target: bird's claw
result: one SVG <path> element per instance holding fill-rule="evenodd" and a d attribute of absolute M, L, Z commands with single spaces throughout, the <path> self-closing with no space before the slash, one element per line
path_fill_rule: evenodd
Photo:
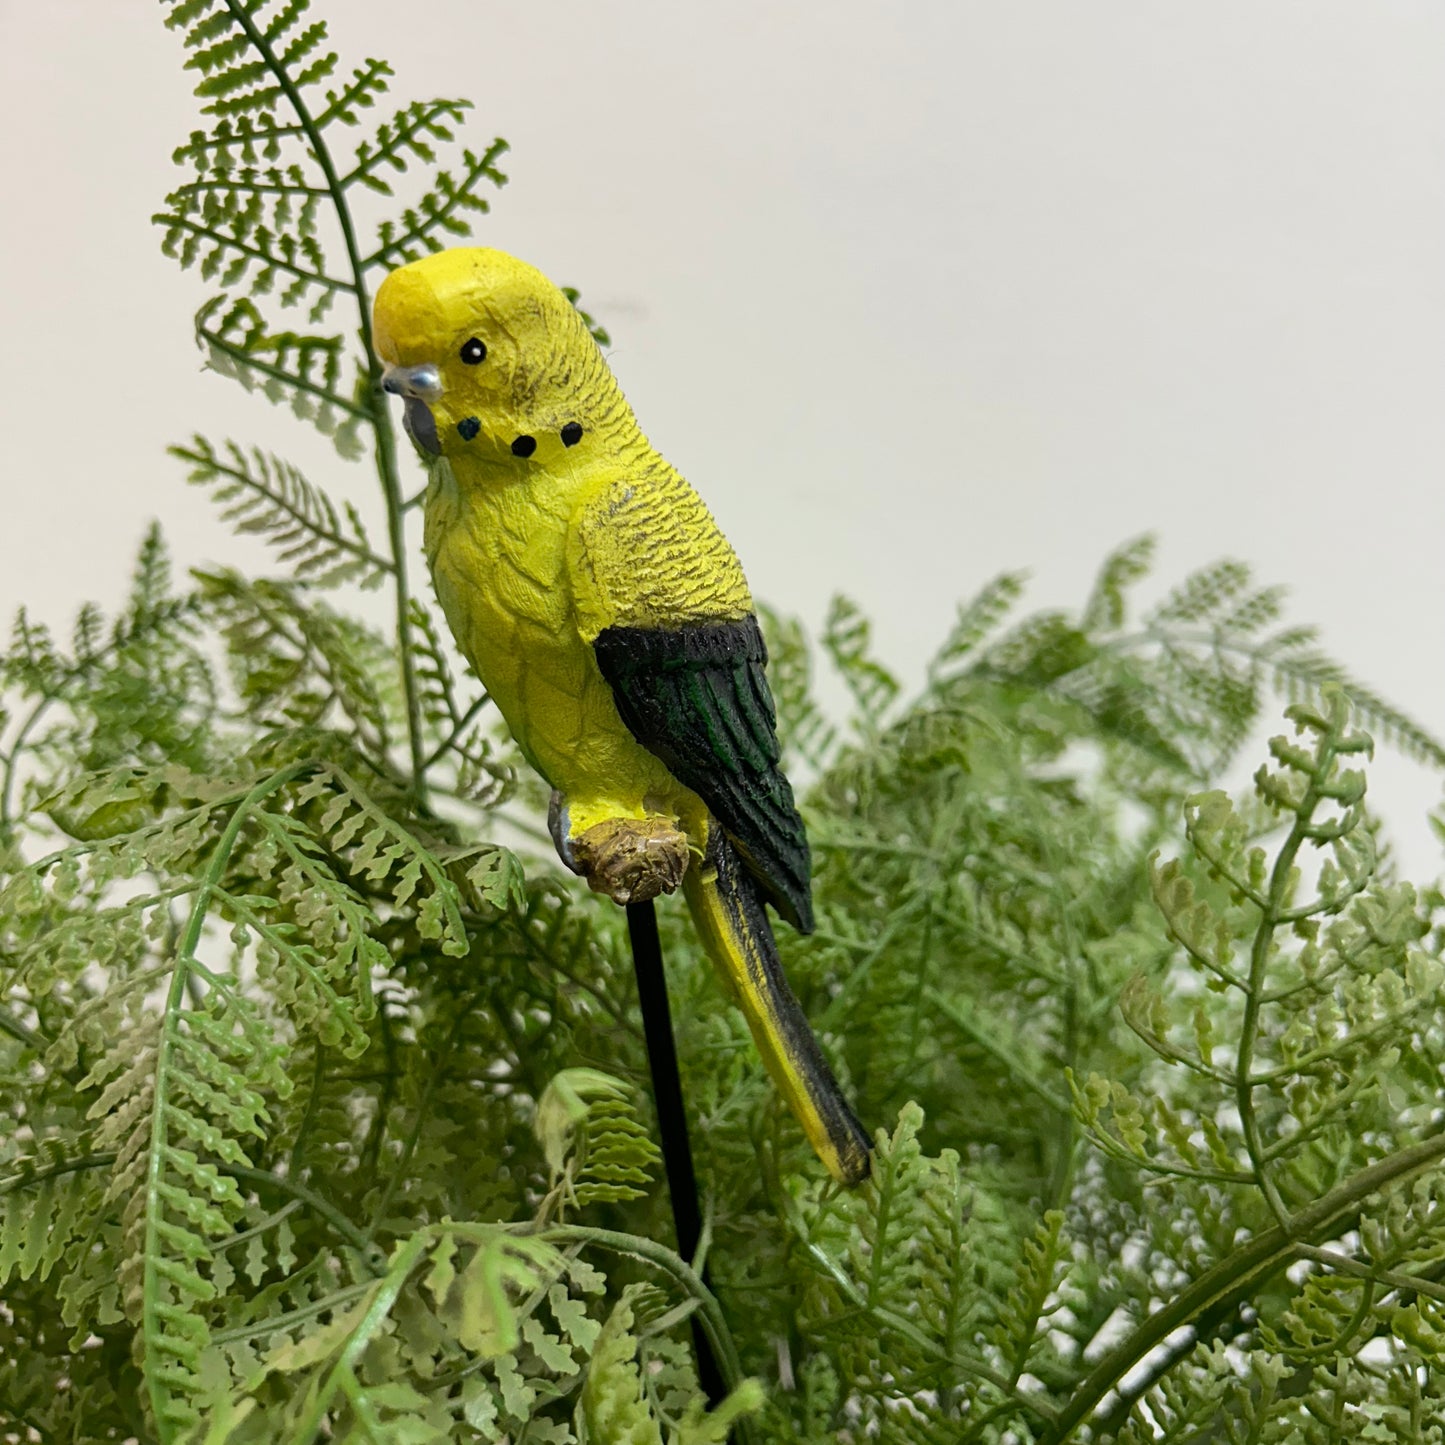
<path fill-rule="evenodd" d="M 669 819 L 656 817 L 644 819 L 610 819 L 591 827 L 569 842 L 572 864 L 594 890 L 623 905 L 643 902 L 677 889 L 690 862 L 687 838 Z"/>

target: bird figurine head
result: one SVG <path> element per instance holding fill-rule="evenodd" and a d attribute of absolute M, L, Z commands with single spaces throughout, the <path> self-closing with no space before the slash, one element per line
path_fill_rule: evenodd
<path fill-rule="evenodd" d="M 592 335 L 568 297 L 535 268 L 493 248 L 453 248 L 408 264 L 389 274 L 377 293 L 374 310 L 374 347 L 384 366 L 383 389 L 404 399 L 406 428 L 418 446 L 433 456 L 469 454 L 479 460 L 526 459 L 543 449 L 565 451 L 625 405 Z"/>

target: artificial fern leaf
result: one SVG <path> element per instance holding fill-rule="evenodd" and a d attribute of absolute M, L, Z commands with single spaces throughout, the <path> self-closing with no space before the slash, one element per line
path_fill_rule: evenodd
<path fill-rule="evenodd" d="M 579 1423 L 586 1439 L 602 1445 L 663 1445 L 662 1429 L 648 1406 L 636 1360 L 638 1343 L 632 1332 L 634 1322 L 633 1303 L 637 1286 L 627 1288 L 613 1308 L 601 1332 L 589 1366 L 579 1405 Z"/>
<path fill-rule="evenodd" d="M 372 139 L 358 142 L 356 148 L 356 165 L 342 180 L 343 186 L 356 178 L 389 196 L 391 190 L 377 174 L 383 166 L 397 172 L 403 172 L 412 158 L 432 162 L 436 157 L 435 144 L 452 140 L 469 104 L 461 101 L 438 100 L 429 102 L 415 102 L 402 108 L 394 117 L 381 123 Z"/>
<path fill-rule="evenodd" d="M 550 1186 L 560 1200 L 582 1209 L 590 1204 L 615 1203 L 645 1197 L 661 1155 L 640 1121 L 627 1087 L 613 1077 L 591 1069 L 568 1069 L 553 1077 L 538 1102 L 535 1126 L 552 1177 Z"/>
<path fill-rule="evenodd" d="M 366 267 L 378 266 L 393 267 L 440 249 L 470 231 L 469 215 L 487 214 L 490 204 L 475 190 L 484 180 L 501 187 L 508 179 L 494 164 L 509 147 L 500 138 L 479 155 L 466 148 L 462 151 L 460 176 L 443 169 L 436 172 L 429 190 L 421 196 L 416 205 L 403 210 L 399 223 L 383 222 L 378 231 L 378 246 L 364 261 Z M 365 183 L 377 187 L 376 166 L 381 156 L 367 156 L 356 176 Z"/>
<path fill-rule="evenodd" d="M 51 1147 L 34 1159 L 10 1161 L 13 1171 L 0 1184 L 0 1288 L 12 1279 L 45 1281 L 72 1246 L 87 1214 L 94 1210 L 95 1178 L 86 1164 L 87 1156 L 67 1160 L 62 1150 Z"/>
<path fill-rule="evenodd" d="M 1048 1316 L 1060 1307 L 1058 1295 L 1067 1243 L 1063 1233 L 1064 1218 L 1060 1211 L 1049 1211 L 1041 1221 L 1033 1236 L 1025 1241 L 1014 1284 L 1007 1295 L 997 1321 L 995 1340 L 1009 1366 L 1011 1382 L 1016 1382 L 1026 1371 Z"/>
<path fill-rule="evenodd" d="M 929 665 L 930 680 L 937 680 L 955 663 L 976 650 L 981 643 L 996 630 L 1023 591 L 1025 579 L 1022 573 L 1005 573 L 992 580 L 969 602 L 959 607 L 953 627 Z"/>
<path fill-rule="evenodd" d="M 886 709 L 899 693 L 900 686 L 896 678 L 870 655 L 870 626 L 856 605 L 840 594 L 831 601 L 823 638 L 823 645 L 848 687 L 866 724 L 876 727 Z"/>
<path fill-rule="evenodd" d="M 388 667 L 383 643 L 367 629 L 311 597 L 302 586 L 291 583 L 246 580 L 232 570 L 195 574 L 207 601 L 221 624 L 238 689 L 248 705 L 294 724 L 321 725 L 339 714 L 356 733 L 359 746 L 378 760 L 386 755 L 390 722 L 382 678 Z"/>
<path fill-rule="evenodd" d="M 196 338 L 213 372 L 239 381 L 247 390 L 257 390 L 274 404 L 286 403 L 297 418 L 309 422 L 331 439 L 342 457 L 354 460 L 365 454 L 360 428 L 374 417 L 364 404 L 343 392 L 342 366 L 346 351 L 342 337 L 271 329 L 253 300 L 219 295 L 203 306 L 196 316 Z M 194 460 L 181 451 L 182 460 Z"/>
<path fill-rule="evenodd" d="M 229 441 L 221 454 L 205 439 L 198 436 L 190 447 L 172 446 L 170 454 L 191 465 L 190 482 L 210 487 L 224 517 L 238 532 L 263 534 L 298 578 L 325 587 L 353 580 L 363 587 L 378 587 L 392 566 L 373 550 L 355 506 L 348 502 L 339 511 L 328 496 L 288 463 L 254 449 L 249 454 Z"/>
<path fill-rule="evenodd" d="M 1085 632 L 1116 631 L 1124 625 L 1126 614 L 1126 595 L 1128 588 L 1146 576 L 1152 568 L 1156 544 L 1154 536 L 1146 534 L 1123 545 L 1107 558 L 1096 579 L 1092 593 L 1084 608 L 1082 621 Z"/>
<path fill-rule="evenodd" d="M 300 807 L 316 801 L 324 804 L 317 825 L 331 849 L 342 853 L 354 874 L 373 887 L 381 887 L 396 908 L 415 907 L 417 929 L 423 938 L 437 943 L 443 953 L 458 956 L 467 953 L 467 932 L 461 916 L 458 889 L 437 857 L 404 824 L 382 807 L 357 779 L 336 765 L 321 765 L 299 791 L 297 800 Z"/>

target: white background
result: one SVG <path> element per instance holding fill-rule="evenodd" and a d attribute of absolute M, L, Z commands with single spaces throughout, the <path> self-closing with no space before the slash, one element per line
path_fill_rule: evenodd
<path fill-rule="evenodd" d="M 735 0 L 723 6 L 664 0 L 320 0 L 345 64 L 383 55 L 396 66 L 396 95 L 471 97 L 470 144 L 508 136 L 512 177 L 477 234 L 574 286 L 614 333 L 613 364 L 651 438 L 704 493 L 742 555 L 758 595 L 817 624 L 833 589 L 847 589 L 876 620 L 880 652 L 914 679 L 960 598 L 1002 569 L 1032 568 L 1034 604 L 1080 600 L 1104 552 L 1143 529 L 1161 533 L 1163 579 L 1228 552 L 1292 587 L 1292 619 L 1320 623 L 1328 649 L 1437 732 L 1445 732 L 1445 614 L 1438 564 L 1445 514 L 1445 8 L 1428 0 L 911 0 Z M 148 218 L 180 179 L 168 156 L 197 121 L 180 47 L 152 0 L 0 0 L 0 458 L 0 616 L 22 603 L 58 623 L 84 598 L 117 601 L 146 520 L 161 516 L 182 564 L 260 559 L 233 541 L 163 448 L 197 430 L 258 441 L 300 460 L 337 493 L 370 499 L 370 473 L 342 465 L 287 417 L 201 369 L 189 321 L 205 290 L 162 256 Z M 1434 873 L 1438 854 L 1422 818 L 1439 793 L 1435 777 L 1385 757 L 1374 776 L 1409 868 Z"/>

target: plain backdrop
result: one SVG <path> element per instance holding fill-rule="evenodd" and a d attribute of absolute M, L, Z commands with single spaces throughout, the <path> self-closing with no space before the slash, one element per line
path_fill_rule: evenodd
<path fill-rule="evenodd" d="M 846 589 L 875 619 L 879 651 L 914 681 L 961 599 L 1002 569 L 1030 568 L 1035 605 L 1079 601 L 1105 552 L 1141 530 L 1159 532 L 1161 580 L 1228 553 L 1291 588 L 1291 618 L 1320 624 L 1329 650 L 1438 733 L 1445 732 L 1445 618 L 1438 562 L 1445 510 L 1445 9 L 1435 0 L 810 0 L 629 0 L 318 0 L 345 64 L 380 55 L 395 65 L 398 98 L 452 95 L 475 101 L 467 141 L 509 138 L 508 184 L 476 233 L 574 286 L 614 334 L 613 363 L 647 432 L 705 495 L 744 559 L 757 595 L 817 625 L 832 591 Z M 301 461 L 318 481 L 370 505 L 374 482 L 281 412 L 203 370 L 189 322 L 206 289 L 162 256 L 149 218 L 181 176 L 168 159 L 197 117 L 179 43 L 152 0 L 0 0 L 0 432 L 4 471 L 0 605 L 62 623 L 84 597 L 117 602 L 146 521 L 162 518 L 180 564 L 261 562 L 260 546 L 236 542 L 163 448 L 197 430 L 256 441 Z M 1424 820 L 1440 782 L 1385 752 L 1372 775 L 1408 868 L 1433 875 L 1439 857 Z"/>

